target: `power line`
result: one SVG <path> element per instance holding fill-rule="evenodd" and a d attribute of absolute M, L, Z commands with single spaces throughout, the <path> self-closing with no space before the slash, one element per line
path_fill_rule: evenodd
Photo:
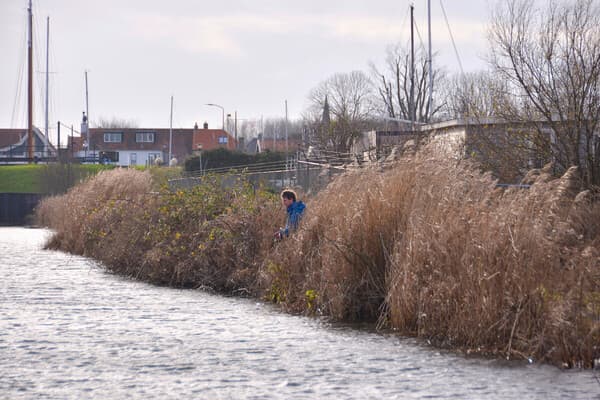
<path fill-rule="evenodd" d="M 59 124 L 70 131 L 71 131 L 71 128 L 73 132 L 79 134 L 81 137 L 82 133 L 74 129 L 72 129 L 72 126 L 69 126 L 59 121 Z"/>
<path fill-rule="evenodd" d="M 443 4 L 443 0 L 440 0 L 440 3 L 441 7 L 445 20 L 449 33 L 457 59 L 461 71 L 461 75 L 464 75 L 464 72 L 462 64 L 457 48 L 452 32 Z"/>

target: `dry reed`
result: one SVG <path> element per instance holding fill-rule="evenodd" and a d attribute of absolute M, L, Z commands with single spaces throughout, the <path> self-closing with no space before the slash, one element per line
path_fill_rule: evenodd
<path fill-rule="evenodd" d="M 576 168 L 571 168 L 561 179 L 553 179 L 547 170 L 531 172 L 527 177 L 532 189 L 499 189 L 490 175 L 481 173 L 470 162 L 442 160 L 425 151 L 417 155 L 404 157 L 391 169 L 383 173 L 374 170 L 347 174 L 339 178 L 309 203 L 310 212 L 296 236 L 275 250 L 263 272 L 271 287 L 271 295 L 292 311 L 306 310 L 348 320 L 378 319 L 379 326 L 386 326 L 404 334 L 426 338 L 440 345 L 460 348 L 475 352 L 548 361 L 568 366 L 589 366 L 600 354 L 600 203 L 590 191 L 579 192 L 580 184 Z"/>
<path fill-rule="evenodd" d="M 201 287 L 260 296 L 279 303 L 288 311 L 326 315 L 339 320 L 373 321 L 404 334 L 426 338 L 440 345 L 507 357 L 530 358 L 568 366 L 591 367 L 593 360 L 600 358 L 600 201 L 592 191 L 581 191 L 577 170 L 571 168 L 561 179 L 552 178 L 547 169 L 533 171 L 525 178 L 531 189 L 498 189 L 493 178 L 469 162 L 441 160 L 427 151 L 402 157 L 393 167 L 382 172 L 375 169 L 343 174 L 308 202 L 308 210 L 298 231 L 284 242 L 273 243 L 272 235 L 283 215 L 276 197 L 241 182 L 229 187 L 210 177 L 203 185 L 186 191 L 150 193 L 151 177 L 141 172 L 120 170 L 102 173 L 61 197 L 44 200 L 38 211 L 39 220 L 57 231 L 49 246 L 97 258 L 115 272 L 160 284 L 187 287 Z"/>

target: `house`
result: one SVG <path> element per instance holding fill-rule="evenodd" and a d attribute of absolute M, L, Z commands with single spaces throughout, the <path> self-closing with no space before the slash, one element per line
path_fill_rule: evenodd
<path fill-rule="evenodd" d="M 208 129 L 206 122 L 203 129 L 198 129 L 197 125 L 192 129 L 173 129 L 172 134 L 169 128 L 89 128 L 89 144 L 81 137 L 73 137 L 69 139 L 73 157 L 84 159 L 90 157 L 106 163 L 110 163 L 121 166 L 152 165 L 159 159 L 166 163 L 169 157 L 169 147 L 171 143 L 171 157 L 181 162 L 199 149 L 206 150 L 222 147 L 233 149 L 237 146 L 235 140 L 227 131 L 219 129 Z"/>
<path fill-rule="evenodd" d="M 192 144 L 192 151 L 202 150 L 204 151 L 219 148 L 225 148 L 229 150 L 235 150 L 237 147 L 237 143 L 234 137 L 224 130 L 220 129 L 209 129 L 207 123 L 205 122 L 202 129 L 198 129 L 197 125 L 194 128 Z"/>
<path fill-rule="evenodd" d="M 164 161 L 168 160 L 169 152 L 170 133 L 169 129 L 109 128 L 90 128 L 88 144 L 81 138 L 73 138 L 73 153 L 75 157 L 83 158 L 88 157 L 96 158 L 105 163 L 110 163 L 122 166 L 151 165 L 155 163 L 157 159 Z M 193 129 L 173 129 L 171 153 L 174 158 L 181 159 L 191 153 L 191 148 Z"/>
<path fill-rule="evenodd" d="M 0 129 L 0 162 L 25 162 L 29 161 L 28 146 L 28 138 L 27 129 Z M 34 136 L 33 153 L 34 159 L 44 159 L 56 157 L 56 148 L 49 142 L 47 143 L 45 136 L 38 128 L 33 127 Z"/>

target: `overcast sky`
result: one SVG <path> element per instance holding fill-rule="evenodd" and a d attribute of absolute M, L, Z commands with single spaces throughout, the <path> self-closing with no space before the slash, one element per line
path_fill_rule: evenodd
<path fill-rule="evenodd" d="M 57 120 L 78 126 L 85 103 L 84 70 L 88 71 L 90 117 L 93 124 L 100 117 L 133 120 L 141 127 L 169 127 L 170 95 L 174 96 L 173 126 L 187 128 L 207 121 L 211 127 L 221 127 L 221 111 L 205 103 L 221 104 L 229 114 L 237 110 L 239 119 L 285 116 L 284 102 L 287 98 L 290 118 L 297 118 L 307 105 L 306 98 L 310 89 L 336 72 L 369 71 L 369 62 L 383 67 L 387 45 L 409 41 L 409 5 L 414 2 L 417 27 L 426 46 L 427 39 L 427 0 L 227 0 L 215 1 L 193 0 L 33 0 L 36 90 L 34 123 L 43 128 L 43 114 L 46 26 L 46 17 L 50 16 L 50 121 L 53 129 Z M 27 0 L 0 0 L 0 128 L 26 126 L 26 48 Z M 442 0 L 465 72 L 485 68 L 486 40 L 485 30 L 489 17 L 489 0 Z M 451 72 L 459 69 L 439 0 L 432 0 L 433 47 L 439 54 L 438 62 Z"/>

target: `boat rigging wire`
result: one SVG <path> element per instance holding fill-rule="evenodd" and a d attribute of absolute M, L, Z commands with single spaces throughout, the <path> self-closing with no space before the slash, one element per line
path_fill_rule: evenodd
<path fill-rule="evenodd" d="M 444 17 L 449 33 L 455 53 L 459 66 L 461 73 L 462 76 L 464 76 L 464 71 L 461 60 L 452 32 L 447 16 L 443 3 L 443 0 L 440 0 L 440 4 Z"/>

